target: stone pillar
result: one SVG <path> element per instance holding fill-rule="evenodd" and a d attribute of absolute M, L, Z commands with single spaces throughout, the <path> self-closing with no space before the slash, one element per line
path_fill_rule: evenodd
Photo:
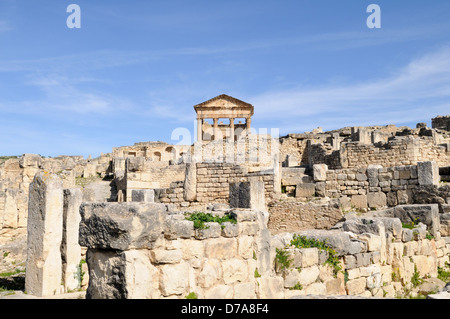
<path fill-rule="evenodd" d="M 213 120 L 214 124 L 213 122 L 213 128 L 214 140 L 218 140 L 218 130 L 219 132 L 218 125 L 218 118 L 214 118 Z"/>
<path fill-rule="evenodd" d="M 419 185 L 425 186 L 428 185 L 438 185 L 440 180 L 439 169 L 439 168 L 436 162 L 432 161 L 429 161 L 425 162 L 418 162 L 417 165 L 418 175 L 418 179 Z"/>
<path fill-rule="evenodd" d="M 79 288 L 81 285 L 81 274 L 79 268 L 81 257 L 81 248 L 78 242 L 79 225 L 81 218 L 79 211 L 83 196 L 82 190 L 78 188 L 64 189 L 63 223 L 63 232 L 61 249 L 62 259 L 63 260 L 62 267 L 64 287 L 65 292 Z"/>
<path fill-rule="evenodd" d="M 29 192 L 29 200 L 27 230 L 27 255 L 26 270 L 25 289 L 29 295 L 44 296 L 53 295 L 60 293 L 62 276 L 61 244 L 62 238 L 63 212 L 63 197 L 62 180 L 55 174 L 50 174 L 46 172 L 38 172 L 30 185 Z"/>
<path fill-rule="evenodd" d="M 198 118 L 197 121 L 197 141 L 199 141 L 199 142 L 203 140 L 203 119 Z"/>
<path fill-rule="evenodd" d="M 196 163 L 187 163 L 186 166 L 185 178 L 184 183 L 184 189 L 183 196 L 185 201 L 194 201 L 196 200 L 197 190 L 197 168 Z"/>
<path fill-rule="evenodd" d="M 247 134 L 251 133 L 250 132 L 251 124 L 251 118 L 249 117 L 250 118 L 246 118 L 246 126 Z"/>
<path fill-rule="evenodd" d="M 233 142 L 234 142 L 234 136 L 235 132 L 233 131 L 235 130 L 234 123 L 235 118 L 234 120 L 234 118 L 230 118 L 230 127 L 229 140 Z"/>

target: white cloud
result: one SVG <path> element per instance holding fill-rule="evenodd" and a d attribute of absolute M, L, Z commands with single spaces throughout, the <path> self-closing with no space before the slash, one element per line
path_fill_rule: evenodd
<path fill-rule="evenodd" d="M 262 120 L 276 120 L 283 126 L 297 127 L 297 131 L 303 127 L 307 130 L 321 125 L 336 128 L 349 125 L 364 125 L 405 123 L 416 121 L 425 121 L 439 114 L 449 114 L 450 82 L 450 46 L 446 46 L 435 51 L 413 60 L 409 64 L 390 75 L 370 82 L 341 85 L 333 84 L 315 88 L 298 87 L 294 89 L 268 92 L 249 98 L 249 102 L 256 106 L 255 115 Z"/>

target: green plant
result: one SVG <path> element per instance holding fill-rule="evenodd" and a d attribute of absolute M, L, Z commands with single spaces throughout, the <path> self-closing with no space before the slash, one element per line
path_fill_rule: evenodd
<path fill-rule="evenodd" d="M 78 265 L 77 274 L 75 275 L 77 279 L 78 277 L 79 282 L 79 286 L 81 287 L 85 273 L 82 269 L 83 264 L 84 264 L 87 262 L 83 259 L 81 259 Z"/>
<path fill-rule="evenodd" d="M 277 270 L 284 270 L 288 268 L 291 264 L 293 260 L 292 259 L 290 256 L 289 252 L 287 250 L 283 249 L 276 248 L 276 258 L 275 256 L 276 266 Z"/>
<path fill-rule="evenodd" d="M 415 217 L 415 219 L 408 223 L 402 223 L 402 227 L 404 228 L 411 229 L 415 228 L 419 222 L 417 217 L 416 219 Z"/>
<path fill-rule="evenodd" d="M 185 299 L 198 299 L 198 297 L 196 293 L 194 292 L 190 292 L 186 297 L 185 295 Z"/>
<path fill-rule="evenodd" d="M 298 282 L 292 287 L 287 288 L 290 290 L 302 290 L 303 288 L 303 286 Z"/>
<path fill-rule="evenodd" d="M 194 223 L 194 228 L 197 229 L 207 229 L 210 227 L 204 224 L 207 222 L 216 222 L 220 224 L 222 228 L 225 226 L 221 225 L 225 222 L 229 222 L 234 224 L 238 222 L 231 215 L 227 214 L 222 217 L 214 216 L 210 213 L 196 212 L 188 214 L 187 213 L 186 220 L 193 221 Z"/>
<path fill-rule="evenodd" d="M 3 256 L 4 258 L 8 256 L 9 254 L 9 252 L 4 252 Z"/>
<path fill-rule="evenodd" d="M 446 271 L 446 270 L 440 267 L 438 267 L 438 274 L 437 278 L 445 282 L 447 282 L 449 280 L 450 276 L 450 271 Z"/>
<path fill-rule="evenodd" d="M 325 263 L 331 266 L 334 270 L 334 275 L 337 276 L 338 272 L 342 270 L 342 268 L 337 252 L 333 249 L 327 244 L 326 240 L 322 241 L 317 240 L 313 238 L 308 238 L 305 236 L 300 236 L 295 234 L 290 244 L 298 248 L 318 248 L 319 250 L 326 251 L 328 255 L 328 257 Z"/>
<path fill-rule="evenodd" d="M 417 270 L 417 267 L 414 263 L 414 272 L 412 277 L 411 278 L 411 285 L 412 283 L 413 287 L 417 287 L 419 285 L 423 283 L 423 279 L 420 278 L 420 274 Z"/>
<path fill-rule="evenodd" d="M 426 234 L 425 238 L 430 240 L 435 238 L 434 237 L 434 236 L 427 231 Z"/>
<path fill-rule="evenodd" d="M 259 273 L 257 267 L 254 272 L 254 277 L 257 278 L 261 277 L 261 275 Z"/>

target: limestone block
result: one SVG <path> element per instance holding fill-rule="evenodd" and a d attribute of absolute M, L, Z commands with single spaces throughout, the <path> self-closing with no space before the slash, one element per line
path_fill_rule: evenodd
<path fill-rule="evenodd" d="M 368 207 L 373 208 L 381 208 L 386 206 L 387 204 L 387 198 L 385 193 L 383 192 L 369 192 L 367 195 L 367 201 Z"/>
<path fill-rule="evenodd" d="M 381 165 L 369 165 L 367 169 L 367 175 L 370 188 L 371 187 L 377 187 L 379 184 L 378 174 L 379 168 L 383 168 L 382 167 Z"/>
<path fill-rule="evenodd" d="M 135 202 L 155 202 L 155 191 L 152 189 L 141 189 L 137 190 L 131 190 L 132 197 L 132 201 Z"/>
<path fill-rule="evenodd" d="M 164 229 L 164 217 L 166 210 L 165 205 L 154 203 L 126 202 L 124 203 L 83 203 L 80 208 L 81 220 L 80 224 L 79 239 L 80 245 L 91 248 L 114 249 L 124 250 L 136 248 L 153 248 L 155 241 L 162 236 Z"/>
<path fill-rule="evenodd" d="M 365 209 L 368 207 L 367 204 L 367 196 L 365 195 L 353 195 L 351 198 L 351 204 L 356 208 Z"/>
<path fill-rule="evenodd" d="M 40 168 L 42 165 L 42 159 L 40 155 L 34 154 L 24 154 L 20 157 L 19 162 L 19 164 L 21 168 L 32 167 L 36 168 Z"/>
<path fill-rule="evenodd" d="M 81 258 L 81 247 L 78 242 L 79 230 L 79 224 L 81 220 L 79 209 L 82 202 L 82 192 L 80 188 L 64 189 L 63 220 L 63 234 L 62 238 L 61 251 L 63 262 L 62 266 L 64 287 L 66 291 L 80 288 L 81 281 L 79 269 L 79 266 Z"/>
<path fill-rule="evenodd" d="M 4 228 L 18 228 L 18 213 L 19 211 L 17 205 L 17 199 L 19 191 L 18 189 L 7 189 L 5 192 L 5 199 L 3 215 L 3 220 L 0 219 L 0 222 Z"/>
<path fill-rule="evenodd" d="M 228 238 L 220 237 L 218 238 L 214 238 L 208 239 L 205 245 L 205 257 L 210 258 L 220 259 L 221 260 L 233 258 L 237 255 L 237 242 L 236 238 Z"/>
<path fill-rule="evenodd" d="M 433 236 L 437 236 L 440 227 L 439 220 L 439 215 L 438 204 L 425 204 L 423 205 L 399 205 L 394 208 L 394 216 L 400 219 L 404 223 L 409 223 L 413 222 L 416 224 L 419 222 L 421 222 L 427 226 L 430 232 Z"/>
<path fill-rule="evenodd" d="M 237 237 L 239 234 L 239 225 L 229 222 L 224 222 L 226 223 L 222 223 L 221 235 L 225 237 Z"/>
<path fill-rule="evenodd" d="M 318 248 L 302 248 L 301 250 L 300 248 L 301 260 L 301 268 L 310 267 L 318 264 L 319 258 L 319 252 Z"/>
<path fill-rule="evenodd" d="M 147 251 L 143 250 L 131 250 L 124 252 L 126 263 L 125 272 L 124 276 L 126 285 L 127 299 L 153 299 L 160 298 L 161 295 L 159 289 L 159 273 L 157 268 L 149 262 Z"/>
<path fill-rule="evenodd" d="M 170 239 L 185 238 L 189 238 L 193 237 L 195 233 L 194 226 L 194 222 L 187 220 L 174 217 L 167 216 L 164 223 L 164 234 L 165 238 Z"/>
<path fill-rule="evenodd" d="M 350 254 L 355 254 L 361 252 L 361 247 L 359 242 L 355 242 L 350 240 L 349 234 L 341 231 L 335 230 L 304 230 L 297 233 L 301 236 L 304 236 L 315 239 L 321 241 L 326 241 L 327 244 L 335 250 L 339 256 Z"/>
<path fill-rule="evenodd" d="M 344 282 L 343 278 L 332 278 L 325 281 L 324 283 L 326 287 L 326 295 L 344 295 L 346 294 Z"/>
<path fill-rule="evenodd" d="M 402 231 L 402 241 L 404 242 L 408 242 L 412 240 L 413 240 L 413 230 L 411 229 L 404 228 Z"/>
<path fill-rule="evenodd" d="M 62 180 L 55 174 L 50 174 L 39 171 L 30 185 L 29 194 L 29 202 L 27 232 L 27 255 L 25 287 L 26 291 L 31 295 L 42 296 L 53 295 L 60 292 L 62 275 L 61 243 L 62 239 L 63 211 L 63 197 Z"/>
<path fill-rule="evenodd" d="M 384 223 L 386 233 L 391 233 L 395 238 L 399 238 L 400 235 L 401 237 L 402 231 L 402 224 L 400 220 L 401 219 L 396 218 L 386 217 L 378 217 L 377 220 L 379 220 Z"/>
<path fill-rule="evenodd" d="M 382 246 L 382 241 L 380 236 L 370 233 L 364 233 L 360 235 L 359 234 L 358 239 L 366 243 L 367 247 L 367 251 L 371 252 L 374 251 L 380 251 Z"/>
<path fill-rule="evenodd" d="M 354 279 L 347 281 L 346 286 L 347 294 L 350 295 L 356 295 L 360 294 L 364 292 L 366 288 L 366 282 L 367 282 L 366 278 L 362 277 L 361 278 L 355 279 Z"/>
<path fill-rule="evenodd" d="M 200 240 L 210 238 L 216 238 L 221 236 L 222 229 L 220 224 L 216 222 L 205 222 L 205 229 L 196 229 L 195 232 L 195 238 Z"/>
<path fill-rule="evenodd" d="M 279 276 L 272 276 L 264 275 L 256 279 L 257 283 L 257 299 L 284 299 L 283 278 Z"/>
<path fill-rule="evenodd" d="M 432 161 L 427 161 L 429 162 L 418 162 L 417 165 L 417 170 L 419 185 L 438 185 L 440 180 L 439 169 L 439 168 L 436 162 Z"/>
<path fill-rule="evenodd" d="M 231 287 L 227 285 L 217 285 L 205 292 L 205 298 L 208 299 L 232 299 L 234 295 L 234 292 L 233 287 Z"/>
<path fill-rule="evenodd" d="M 266 211 L 265 200 L 265 195 L 264 182 L 257 180 L 253 180 L 248 182 L 235 182 L 229 184 L 229 195 L 230 207 L 235 208 L 250 208 L 255 210 Z"/>
<path fill-rule="evenodd" d="M 315 185 L 312 183 L 308 183 L 310 184 L 297 184 L 296 186 L 295 197 L 298 198 L 310 198 L 315 196 Z"/>
<path fill-rule="evenodd" d="M 327 291 L 327 286 L 323 283 L 319 282 L 315 282 L 305 288 L 305 294 L 318 295 L 326 295 Z"/>
<path fill-rule="evenodd" d="M 326 181 L 326 174 L 328 170 L 328 166 L 325 164 L 314 164 L 313 167 L 313 175 L 314 181 Z"/>
<path fill-rule="evenodd" d="M 132 172 L 143 171 L 145 167 L 145 158 L 143 157 L 128 157 L 126 160 L 126 169 L 128 172 Z"/>
<path fill-rule="evenodd" d="M 177 264 L 171 264 L 163 265 L 160 269 L 160 286 L 161 292 L 163 296 L 178 295 L 186 294 L 189 287 L 189 266 L 187 262 L 181 262 Z"/>
<path fill-rule="evenodd" d="M 247 283 L 239 283 L 235 285 L 234 286 L 234 298 L 237 299 L 256 299 L 256 287 L 254 282 L 249 282 Z"/>
<path fill-rule="evenodd" d="M 203 288 L 209 288 L 215 286 L 220 278 L 221 278 L 223 273 L 222 270 L 221 265 L 217 259 L 208 259 L 204 264 L 199 274 L 198 279 L 198 285 Z"/>
<path fill-rule="evenodd" d="M 150 251 L 150 259 L 153 264 L 171 264 L 180 262 L 182 259 L 183 252 L 179 249 L 174 250 L 154 249 Z"/>
<path fill-rule="evenodd" d="M 319 276 L 320 272 L 319 268 L 316 264 L 315 266 L 308 267 L 306 268 L 302 268 L 298 276 L 298 281 L 301 285 L 305 286 L 311 284 L 315 282 Z"/>
<path fill-rule="evenodd" d="M 247 236 L 243 235 L 245 236 L 239 236 L 238 239 L 238 255 L 245 259 L 253 258 L 254 254 L 256 254 L 255 252 L 255 248 L 254 246 L 255 244 L 253 236 Z"/>
<path fill-rule="evenodd" d="M 222 261 L 223 277 L 224 283 L 228 285 L 237 282 L 243 282 L 247 281 L 248 275 L 248 268 L 246 262 L 241 259 L 235 258 L 230 259 Z"/>

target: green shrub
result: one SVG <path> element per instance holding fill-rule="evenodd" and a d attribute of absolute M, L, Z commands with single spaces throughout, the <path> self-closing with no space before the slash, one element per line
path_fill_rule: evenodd
<path fill-rule="evenodd" d="M 276 256 L 275 260 L 276 262 L 276 266 L 277 270 L 284 270 L 289 268 L 293 260 L 291 258 L 289 252 L 284 249 L 282 249 L 276 248 Z"/>
<path fill-rule="evenodd" d="M 185 295 L 185 299 L 198 299 L 198 297 L 195 292 L 193 292 L 189 293 L 186 297 Z"/>
<path fill-rule="evenodd" d="M 194 228 L 197 229 L 205 229 L 210 228 L 204 223 L 209 222 L 215 222 L 220 223 L 223 229 L 223 227 L 222 223 L 226 222 L 230 222 L 234 224 L 238 222 L 231 215 L 227 214 L 222 217 L 214 216 L 210 213 L 196 212 L 192 213 L 191 213 L 186 216 L 186 220 L 193 221 L 194 223 Z"/>
<path fill-rule="evenodd" d="M 342 271 L 342 267 L 339 260 L 337 252 L 328 245 L 326 241 L 320 241 L 312 238 L 308 238 L 305 236 L 300 236 L 295 234 L 290 244 L 298 248 L 317 248 L 328 253 L 328 257 L 325 263 L 330 265 L 334 270 L 335 277 L 341 269 Z"/>

